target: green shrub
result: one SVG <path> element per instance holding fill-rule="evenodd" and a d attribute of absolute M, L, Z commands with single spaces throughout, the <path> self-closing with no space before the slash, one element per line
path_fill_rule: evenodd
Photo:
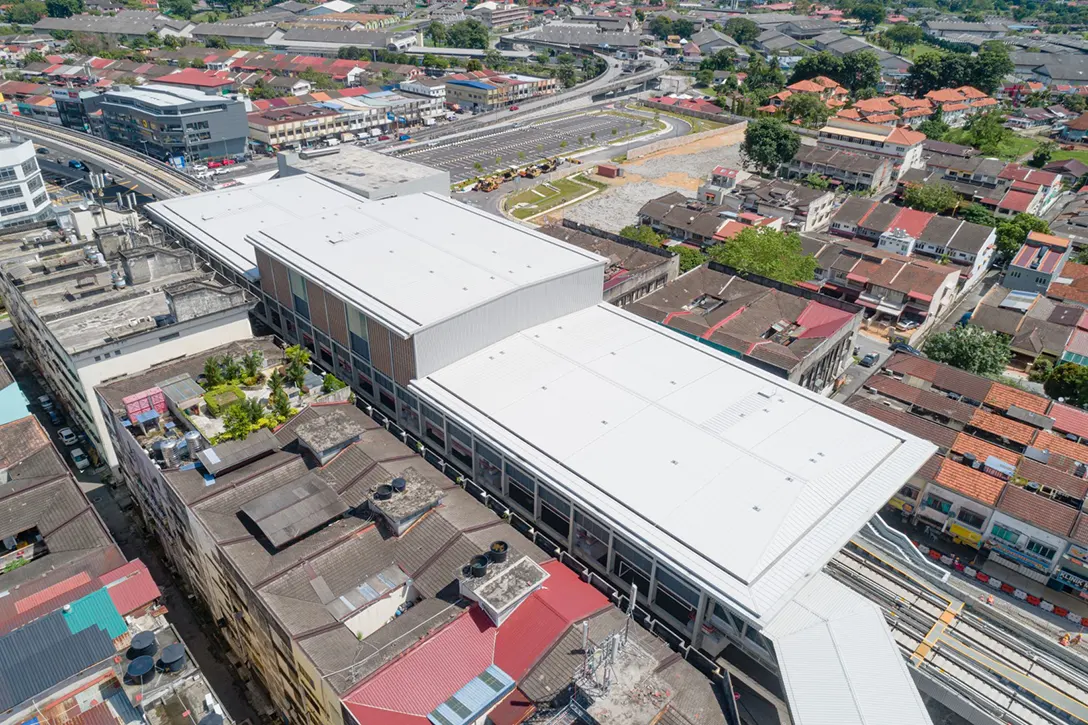
<path fill-rule="evenodd" d="M 323 393 L 327 394 L 343 388 L 347 387 L 345 383 L 330 373 L 326 373 L 323 379 Z"/>
<path fill-rule="evenodd" d="M 245 399 L 245 394 L 238 386 L 231 384 L 224 384 L 206 391 L 203 398 L 210 414 L 214 417 L 221 417 L 225 409 L 231 406 L 239 403 Z"/>

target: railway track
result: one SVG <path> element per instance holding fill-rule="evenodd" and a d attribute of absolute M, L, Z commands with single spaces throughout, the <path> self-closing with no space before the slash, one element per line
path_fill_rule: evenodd
<path fill-rule="evenodd" d="M 64 150 L 72 155 L 89 161 L 120 175 L 127 176 L 151 189 L 157 198 L 168 198 L 196 193 L 207 190 L 204 184 L 160 162 L 151 159 L 123 146 L 76 131 L 37 121 L 5 115 L 0 118 L 0 127 L 5 131 L 15 133 L 50 147 Z"/>
<path fill-rule="evenodd" d="M 882 607 L 891 630 L 910 666 L 920 669 L 999 721 L 1020 725 L 1079 725 L 1088 722 L 1088 678 L 1084 673 L 1034 648 L 1018 636 L 965 609 L 964 602 L 937 590 L 877 552 L 856 543 L 838 553 L 826 566 L 829 574 Z"/>

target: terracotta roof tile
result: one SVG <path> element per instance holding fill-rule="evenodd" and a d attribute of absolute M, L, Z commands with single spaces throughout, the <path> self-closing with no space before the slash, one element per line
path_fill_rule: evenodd
<path fill-rule="evenodd" d="M 993 384 L 991 380 L 942 364 L 917 356 L 897 352 L 885 365 L 885 370 L 918 378 L 929 382 L 935 387 L 960 394 L 980 402 L 985 400 Z"/>
<path fill-rule="evenodd" d="M 1032 493 L 1018 486 L 1009 484 L 1001 495 L 998 509 L 1026 523 L 1034 525 L 1061 537 L 1068 536 L 1078 516 L 1078 510 L 1038 494 Z"/>
<path fill-rule="evenodd" d="M 1083 499 L 1088 493 L 1088 482 L 1067 472 L 1053 466 L 1044 464 L 1024 456 L 1017 471 L 1017 476 L 1028 482 L 1034 482 L 1046 487 L 1058 490 L 1074 498 Z"/>
<path fill-rule="evenodd" d="M 1032 412 L 1045 415 L 1050 401 L 1040 396 L 1003 384 L 995 383 L 991 388 L 983 403 L 992 407 L 1006 412 L 1011 404 Z"/>
<path fill-rule="evenodd" d="M 1037 448 L 1059 454 L 1083 463 L 1088 463 L 1088 446 L 1070 440 L 1050 432 L 1039 430 L 1036 435 L 1033 445 Z"/>
<path fill-rule="evenodd" d="M 988 506 L 995 506 L 1000 496 L 1005 483 L 994 477 L 949 459 L 945 459 L 935 478 L 936 483 L 950 490 L 973 499 Z"/>
<path fill-rule="evenodd" d="M 930 441 L 942 449 L 951 449 L 957 437 L 957 432 L 928 419 L 903 411 L 888 407 L 870 398 L 858 397 L 847 403 L 853 408 L 911 434 Z"/>
<path fill-rule="evenodd" d="M 972 406 L 952 399 L 944 395 L 931 391 L 919 389 L 890 377 L 882 375 L 875 375 L 865 382 L 864 386 L 868 389 L 875 391 L 887 396 L 916 406 L 930 412 L 937 413 L 950 419 L 965 423 L 970 422 L 976 409 Z"/>
<path fill-rule="evenodd" d="M 1088 514 L 1081 513 L 1078 517 L 1073 527 L 1069 538 L 1074 542 L 1083 546 L 1088 546 Z"/>
<path fill-rule="evenodd" d="M 1029 445 L 1037 429 L 1002 416 L 979 409 L 975 413 L 970 422 L 971 425 L 979 429 L 1002 437 L 1010 441 L 1024 445 Z"/>
<path fill-rule="evenodd" d="M 984 463 L 988 457 L 993 456 L 1013 466 L 1017 465 L 1020 456 L 1016 453 L 966 433 L 960 432 L 953 444 L 951 450 L 962 455 L 968 453 L 975 455 L 978 461 Z"/>
<path fill-rule="evenodd" d="M 1088 437 L 1088 413 L 1072 406 L 1054 402 L 1047 414 L 1054 419 L 1054 429 L 1061 432 L 1074 434 L 1079 437 Z"/>

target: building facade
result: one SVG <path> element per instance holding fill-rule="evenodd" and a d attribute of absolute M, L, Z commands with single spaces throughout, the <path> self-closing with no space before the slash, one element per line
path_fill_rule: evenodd
<path fill-rule="evenodd" d="M 34 144 L 30 141 L 16 141 L 0 137 L 0 229 L 45 222 L 53 216 L 51 205 L 38 164 Z"/>

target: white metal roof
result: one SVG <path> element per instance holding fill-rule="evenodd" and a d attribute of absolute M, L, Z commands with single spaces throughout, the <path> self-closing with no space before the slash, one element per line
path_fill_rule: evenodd
<path fill-rule="evenodd" d="M 343 206 L 279 224 L 263 223 L 253 227 L 249 239 L 256 246 L 405 336 L 515 291 L 593 267 L 604 267 L 606 260 L 599 256 L 437 194 L 430 192 Z"/>
<path fill-rule="evenodd" d="M 932 723 L 900 651 L 878 606 L 821 572 L 814 575 L 808 583 L 781 611 L 763 632 L 773 641 L 794 725 L 928 725 Z"/>
<path fill-rule="evenodd" d="M 277 226 L 297 220 L 307 223 L 315 217 L 366 204 L 366 199 L 339 186 L 310 175 L 295 175 L 290 177 L 154 202 L 146 207 L 151 216 L 184 232 L 234 268 L 236 272 L 257 278 L 256 258 L 252 242 L 246 239 L 247 235 L 264 226 Z"/>
<path fill-rule="evenodd" d="M 716 596 L 763 625 L 935 451 L 933 445 L 802 389 L 657 324 L 603 303 L 521 332 L 412 383 L 421 396 L 453 414 L 456 419 L 514 453 L 528 467 L 557 483 L 562 492 Z"/>

